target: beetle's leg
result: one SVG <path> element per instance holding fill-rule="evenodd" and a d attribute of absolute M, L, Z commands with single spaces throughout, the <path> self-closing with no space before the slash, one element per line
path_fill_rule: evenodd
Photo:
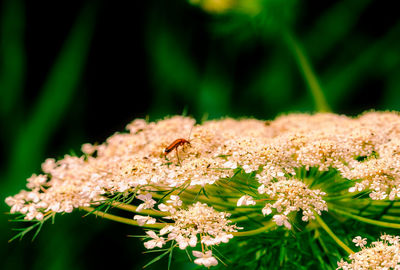
<path fill-rule="evenodd" d="M 167 158 L 167 154 L 163 153 L 163 155 L 165 159 L 165 160 L 169 161 L 168 156 Z"/>
<path fill-rule="evenodd" d="M 176 156 L 178 161 L 178 163 L 180 166 L 181 164 L 178 153 L 178 147 L 175 148 L 176 152 Z"/>
<path fill-rule="evenodd" d="M 186 150 L 185 146 L 186 148 L 186 144 L 187 145 L 191 146 L 190 142 L 185 142 L 182 146 L 183 152 L 185 148 Z"/>

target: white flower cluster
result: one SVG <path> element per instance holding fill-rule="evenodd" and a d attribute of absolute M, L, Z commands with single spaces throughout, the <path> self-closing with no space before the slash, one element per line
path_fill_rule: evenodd
<path fill-rule="evenodd" d="M 314 211 L 320 215 L 321 215 L 321 211 L 329 211 L 326 203 L 322 198 L 322 196 L 326 195 L 323 191 L 309 189 L 306 184 L 301 181 L 296 179 L 275 181 L 271 181 L 266 178 L 264 173 L 260 173 L 257 177 L 262 185 L 258 187 L 258 192 L 265 195 L 269 200 L 273 201 L 273 203 L 267 203 L 262 210 L 263 215 L 268 215 L 272 213 L 272 209 L 276 209 L 279 214 L 274 215 L 273 219 L 279 226 L 283 225 L 289 229 L 292 227 L 288 220 L 288 215 L 292 212 L 297 212 L 302 210 L 302 220 L 305 222 L 311 219 L 315 219 L 314 215 Z"/>
<path fill-rule="evenodd" d="M 221 178 L 231 177 L 234 169 L 240 166 L 248 173 L 254 171 L 263 166 L 265 171 L 261 184 L 266 181 L 286 180 L 294 175 L 296 167 L 317 167 L 321 170 L 327 170 L 332 167 L 338 170 L 342 176 L 356 182 L 349 192 L 371 190 L 371 199 L 400 198 L 400 118 L 397 113 L 385 112 L 369 112 L 357 118 L 353 118 L 327 113 L 311 115 L 303 114 L 292 114 L 267 122 L 249 119 L 239 120 L 228 119 L 209 121 L 199 125 L 194 125 L 194 119 L 177 116 L 156 122 L 148 123 L 141 119 L 134 121 L 126 127 L 130 133 L 117 133 L 108 138 L 106 142 L 97 146 L 85 144 L 81 147 L 86 156 L 78 157 L 65 156 L 62 160 L 47 159 L 42 165 L 43 175 L 34 175 L 28 179 L 27 190 L 5 200 L 13 213 L 19 212 L 26 215 L 26 219 L 41 219 L 50 212 L 70 212 L 76 208 L 97 203 L 107 196 L 119 193 L 127 194 L 140 191 L 144 186 L 148 190 L 165 190 L 187 185 L 189 189 L 212 184 Z M 190 145 L 180 146 L 172 151 L 177 153 L 165 154 L 164 149 L 181 137 L 191 141 Z"/>
<path fill-rule="evenodd" d="M 356 118 L 351 118 L 333 114 L 318 114 L 311 116 L 303 114 L 293 114 L 281 117 L 271 122 L 269 126 L 275 133 L 274 141 L 267 146 L 264 152 L 268 165 L 272 169 L 269 173 L 269 177 L 273 178 L 280 173 L 294 174 L 293 168 L 304 167 L 317 167 L 321 170 L 327 170 L 332 167 L 338 170 L 343 177 L 355 181 L 355 186 L 350 188 L 349 192 L 370 190 L 370 197 L 375 200 L 382 200 L 388 198 L 392 200 L 400 196 L 400 117 L 398 113 L 392 112 L 368 112 Z"/>
<path fill-rule="evenodd" d="M 59 213 L 64 212 L 69 213 L 81 206 L 90 206 L 91 203 L 97 203 L 105 199 L 100 195 L 106 192 L 102 189 L 88 191 L 84 188 L 86 184 L 86 179 L 96 171 L 86 165 L 83 157 L 77 157 L 65 156 L 65 158 L 57 162 L 52 159 L 48 159 L 42 165 L 42 169 L 47 174 L 39 175 L 32 175 L 28 180 L 27 187 L 32 190 L 27 191 L 23 190 L 19 193 L 12 197 L 7 197 L 6 202 L 11 208 L 10 213 L 20 213 L 25 214 L 25 219 L 30 220 L 34 219 L 38 220 L 42 220 L 45 214 L 52 212 Z M 83 195 L 88 192 L 88 196 Z"/>
<path fill-rule="evenodd" d="M 338 269 L 349 270 L 372 269 L 383 270 L 387 270 L 392 269 L 396 270 L 400 269 L 400 236 L 383 235 L 380 237 L 381 241 L 372 242 L 370 247 L 366 248 L 364 247 L 366 244 L 365 237 L 363 240 L 359 235 L 352 241 L 356 243 L 356 246 L 360 246 L 362 248 L 359 252 L 349 255 L 350 263 L 343 261 L 343 258 L 338 264 Z"/>
<path fill-rule="evenodd" d="M 230 215 L 229 213 L 219 212 L 210 207 L 205 204 L 198 202 L 190 206 L 186 209 L 179 209 L 181 203 L 179 199 L 176 195 L 172 195 L 168 205 L 162 204 L 158 205 L 161 211 L 170 212 L 170 216 L 164 217 L 174 221 L 174 223 L 169 223 L 157 233 L 153 231 L 146 232 L 151 239 L 143 244 L 148 250 L 157 247 L 161 247 L 168 241 L 176 241 L 179 248 L 183 250 L 190 246 L 194 248 L 199 243 L 205 248 L 206 252 L 193 251 L 193 254 L 196 258 L 195 263 L 209 267 L 218 263 L 216 259 L 212 256 L 212 252 L 210 247 L 222 243 L 226 243 L 233 237 L 232 232 L 236 232 L 239 228 L 235 225 L 231 225 L 227 219 Z M 140 220 L 136 215 L 135 219 Z"/>

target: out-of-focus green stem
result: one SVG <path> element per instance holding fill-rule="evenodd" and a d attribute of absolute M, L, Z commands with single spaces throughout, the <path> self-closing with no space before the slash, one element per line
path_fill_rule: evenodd
<path fill-rule="evenodd" d="M 142 227 L 147 228 L 160 229 L 162 228 L 166 225 L 161 223 L 153 224 L 145 224 L 142 226 L 139 225 L 137 221 L 130 219 L 110 214 L 95 210 L 95 208 L 89 207 L 82 207 L 79 209 L 81 209 L 89 213 L 93 213 L 97 216 L 118 222 L 130 225 Z"/>
<path fill-rule="evenodd" d="M 331 111 L 329 106 L 324 95 L 321 87 L 316 76 L 315 75 L 310 63 L 305 54 L 305 53 L 297 41 L 294 37 L 293 34 L 288 31 L 284 31 L 284 38 L 290 49 L 293 53 L 295 57 L 301 71 L 308 85 L 312 95 L 313 96 L 317 111 L 322 112 L 327 112 Z"/>
<path fill-rule="evenodd" d="M 335 208 L 330 208 L 330 210 L 342 215 L 365 223 L 382 227 L 392 228 L 396 229 L 400 229 L 400 224 L 398 223 L 393 223 L 381 221 L 374 220 L 359 216 L 351 214 L 345 211 Z"/>
<path fill-rule="evenodd" d="M 355 253 L 348 247 L 348 246 L 337 237 L 329 227 L 315 211 L 314 213 L 314 217 L 315 215 L 316 220 L 321 227 L 328 233 L 335 242 L 349 254 Z"/>
<path fill-rule="evenodd" d="M 68 113 L 68 107 L 73 100 L 74 94 L 79 89 L 79 83 L 84 73 L 84 68 L 89 50 L 91 38 L 95 24 L 95 17 L 97 5 L 94 1 L 86 1 L 76 20 L 75 24 L 65 42 L 46 80 L 34 106 L 27 116 L 26 123 L 22 124 L 20 132 L 13 139 L 9 157 L 6 175 L 1 182 L 0 186 L 9 185 L 9 191 L 20 189 L 18 187 L 22 182 L 13 180 L 27 178 L 33 170 L 35 172 L 37 165 L 36 160 L 42 159 L 44 150 L 48 143 L 57 126 L 61 121 L 63 116 Z"/>
<path fill-rule="evenodd" d="M 13 108 L 19 101 L 23 88 L 25 72 L 25 62 L 26 60 L 24 44 L 25 14 L 24 2 L 20 0 L 5 0 L 0 4 L 2 8 L 0 19 L 1 34 L 0 55 L 0 106 L 0 118 L 4 117 L 4 120 L 8 120 L 7 125 L 7 129 L 2 130 L 4 133 L 11 134 L 8 129 L 15 129 L 14 124 L 10 124 L 15 121 L 15 114 L 10 114 Z M 7 115 L 14 117 L 7 119 Z"/>

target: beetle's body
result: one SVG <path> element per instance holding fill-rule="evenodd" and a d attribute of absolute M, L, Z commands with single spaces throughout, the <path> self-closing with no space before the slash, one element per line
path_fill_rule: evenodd
<path fill-rule="evenodd" d="M 179 146 L 184 146 L 185 144 L 189 144 L 190 146 L 190 141 L 186 140 L 187 139 L 179 138 L 181 139 L 177 139 L 172 142 L 169 146 L 165 148 L 164 153 L 167 154 L 171 152 L 172 150 L 176 149 L 176 152 Z"/>
<path fill-rule="evenodd" d="M 169 146 L 165 148 L 164 152 L 165 156 L 169 153 L 175 149 L 178 162 L 180 165 L 180 161 L 178 153 L 178 147 L 180 146 L 184 146 L 186 144 L 190 145 L 190 141 L 182 138 L 180 138 L 175 140 L 169 145 Z"/>
<path fill-rule="evenodd" d="M 180 161 L 178 153 L 178 147 L 180 146 L 184 147 L 186 145 L 184 144 L 191 145 L 190 141 L 190 137 L 192 130 L 194 126 L 193 125 L 190 131 L 188 139 L 180 138 L 179 138 L 175 140 L 168 146 L 164 149 L 164 153 L 165 157 L 172 151 L 175 149 L 176 155 L 179 165 L 181 164 Z"/>

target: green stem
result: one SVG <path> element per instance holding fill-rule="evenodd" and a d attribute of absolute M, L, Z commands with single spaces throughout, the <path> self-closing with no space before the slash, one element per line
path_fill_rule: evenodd
<path fill-rule="evenodd" d="M 354 215 L 357 216 L 362 213 L 362 214 L 367 215 L 379 215 L 379 210 L 374 211 L 370 209 L 366 209 L 361 211 L 360 209 L 348 208 L 348 207 L 336 205 L 328 204 L 328 209 L 335 210 L 333 209 L 338 209 L 349 213 Z M 391 210 L 390 208 L 385 215 L 381 215 L 380 218 L 381 220 L 398 221 L 400 224 L 400 218 L 399 216 L 391 215 L 390 216 L 392 208 Z M 394 210 L 399 210 L 397 209 L 393 209 Z"/>
<path fill-rule="evenodd" d="M 203 198 L 205 196 L 201 194 L 199 195 L 197 197 L 197 193 L 191 193 L 186 190 L 179 195 L 181 201 L 182 201 L 186 204 L 192 204 L 195 197 L 196 199 L 196 201 L 203 202 L 201 203 L 206 203 L 210 204 L 210 200 Z M 152 197 L 159 200 L 162 198 L 166 199 L 163 194 L 152 193 Z M 227 205 L 226 204 L 214 203 L 214 208 L 218 209 L 218 205 L 223 206 L 225 206 L 223 208 L 219 207 L 219 209 L 225 209 L 225 208 Z M 177 193 L 171 193 L 171 195 L 175 194 Z"/>
<path fill-rule="evenodd" d="M 365 206 L 370 205 L 382 207 L 386 207 L 390 205 L 394 208 L 400 207 L 400 201 L 393 202 L 391 201 L 385 201 L 373 200 L 369 198 L 367 199 L 358 199 L 356 200 L 358 204 L 362 203 L 364 207 Z M 349 199 L 348 202 L 351 201 L 351 202 L 355 201 L 353 199 Z M 346 201 L 345 199 L 344 202 Z"/>
<path fill-rule="evenodd" d="M 320 85 L 312 69 L 311 65 L 306 56 L 304 51 L 294 37 L 288 30 L 284 34 L 285 41 L 286 41 L 290 49 L 293 53 L 295 57 L 301 71 L 308 85 L 315 102 L 316 107 L 318 112 L 327 112 L 331 111 L 329 106 L 326 100 Z"/>
<path fill-rule="evenodd" d="M 400 214 L 400 208 L 388 207 L 392 205 L 389 204 L 385 205 L 365 204 L 357 204 L 357 200 L 355 198 L 354 200 L 351 204 L 351 208 L 347 207 L 349 206 L 349 202 L 343 202 L 339 201 L 334 203 L 328 202 L 328 207 L 334 207 L 338 206 L 340 208 L 347 211 L 348 210 L 358 212 L 362 211 L 365 212 L 377 213 L 385 211 L 385 213 L 389 214 L 398 215 Z"/>
<path fill-rule="evenodd" d="M 266 225 L 257 229 L 244 232 L 233 232 L 232 234 L 235 236 L 241 237 L 246 236 L 251 236 L 266 232 L 275 226 L 277 225 L 273 222 L 271 221 Z"/>
<path fill-rule="evenodd" d="M 328 233 L 335 242 L 349 254 L 355 253 L 346 245 L 346 244 L 339 239 L 329 227 L 315 211 L 314 213 L 314 217 L 315 215 L 316 220 L 321 227 Z"/>
<path fill-rule="evenodd" d="M 217 196 L 219 191 L 220 192 L 222 188 L 226 194 L 229 189 L 230 195 L 226 196 L 224 194 L 224 198 L 231 198 L 232 201 L 236 201 L 244 194 L 242 193 L 238 193 L 237 191 L 238 187 L 234 185 L 229 185 L 229 183 L 224 183 L 221 181 L 213 185 L 212 185 L 209 187 L 207 187 L 207 191 L 213 191 L 215 192 Z"/>
<path fill-rule="evenodd" d="M 344 194 L 346 195 L 336 196 L 328 196 L 324 197 L 324 200 L 327 201 L 333 201 L 345 199 L 351 198 L 350 199 L 354 200 L 353 196 L 354 197 L 357 195 L 353 194 Z"/>
<path fill-rule="evenodd" d="M 235 207 L 237 202 L 237 200 L 241 197 L 236 198 L 233 198 L 224 200 L 224 199 L 221 195 L 210 192 L 211 189 L 208 188 L 206 191 L 208 196 L 208 198 L 203 194 L 199 194 L 198 196 L 198 192 L 194 192 L 192 191 L 186 190 L 182 193 L 184 197 L 186 195 L 189 194 L 189 196 L 197 197 L 199 199 L 207 200 L 220 205 L 222 206 L 231 207 Z M 211 199 L 210 197 L 213 197 L 218 200 Z"/>
<path fill-rule="evenodd" d="M 103 218 L 126 224 L 145 228 L 159 229 L 164 228 L 166 224 L 161 223 L 151 224 L 146 224 L 142 226 L 139 225 L 138 222 L 132 219 L 125 218 L 123 217 L 117 216 L 99 211 L 95 210 L 95 208 L 89 207 L 81 207 L 79 208 L 89 213 L 92 213 Z"/>
<path fill-rule="evenodd" d="M 384 215 L 380 218 L 383 220 L 396 222 L 400 223 L 400 217 L 393 216 L 389 215 Z"/>
<path fill-rule="evenodd" d="M 238 200 L 228 200 L 228 202 L 223 201 L 222 201 L 220 197 L 215 197 L 213 198 L 212 199 L 210 195 L 207 199 L 203 194 L 199 194 L 196 192 L 186 190 L 180 194 L 181 201 L 182 200 L 186 202 L 192 202 L 193 199 L 196 198 L 196 200 L 202 202 L 202 203 L 206 203 L 216 208 L 216 206 L 220 206 L 224 207 L 219 209 L 226 210 L 226 208 L 233 209 L 234 209 L 238 206 L 236 206 L 236 201 Z M 240 207 L 249 209 L 250 208 L 255 208 L 253 207 Z M 230 201 L 232 202 L 230 204 L 229 201 Z M 152 196 L 155 197 L 157 196 Z"/>
<path fill-rule="evenodd" d="M 109 204 L 112 206 L 112 207 L 127 211 L 140 214 L 154 216 L 166 216 L 166 214 L 162 212 L 151 210 L 145 210 L 137 211 L 137 206 L 132 205 L 123 203 L 121 202 L 116 202 L 114 201 Z"/>
<path fill-rule="evenodd" d="M 249 220 L 250 216 L 251 218 L 259 216 L 262 217 L 260 214 L 261 213 L 250 213 L 252 214 L 242 216 L 235 218 L 230 219 L 230 221 L 234 223 L 238 222 L 245 221 Z"/>
<path fill-rule="evenodd" d="M 380 221 L 375 220 L 366 218 L 351 214 L 345 211 L 335 208 L 331 208 L 330 210 L 342 215 L 365 223 L 382 227 L 392 228 L 396 229 L 400 229 L 400 224 L 396 223 L 392 223 L 388 222 Z"/>
<path fill-rule="evenodd" d="M 243 187 L 246 188 L 252 188 L 257 189 L 258 187 L 258 185 L 250 183 L 251 182 L 255 183 L 254 182 L 254 179 L 240 176 L 238 175 L 237 175 L 232 178 L 235 179 L 228 182 L 229 181 L 226 181 L 227 185 L 229 183 L 233 183 L 240 186 L 238 187 L 241 188 Z"/>

